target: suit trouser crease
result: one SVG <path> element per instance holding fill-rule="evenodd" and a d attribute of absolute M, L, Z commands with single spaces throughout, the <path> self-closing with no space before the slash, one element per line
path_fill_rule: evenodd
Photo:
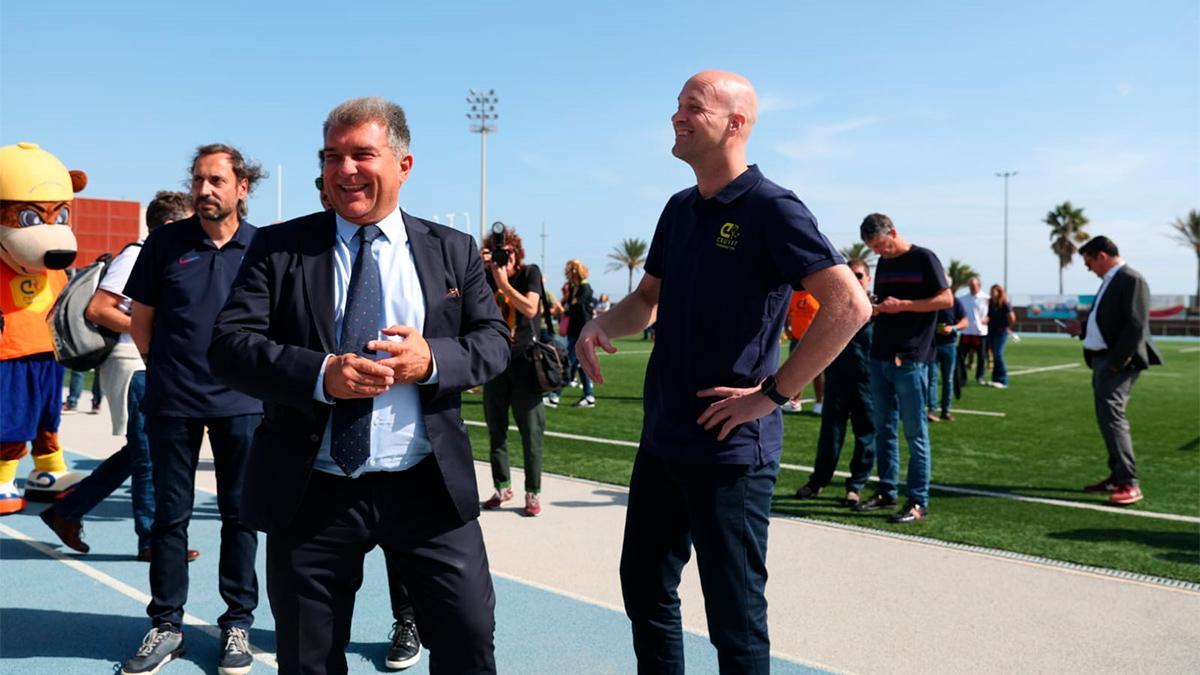
<path fill-rule="evenodd" d="M 191 418 L 152 416 L 147 419 L 147 435 L 150 441 L 156 501 L 156 511 L 151 536 L 150 586 L 152 599 L 146 610 L 155 626 L 165 623 L 181 626 L 188 592 L 188 571 L 187 567 L 188 527 L 194 511 L 194 484 L 204 430 L 208 428 L 217 485 L 217 505 L 222 528 L 218 569 L 218 590 L 228 609 L 217 620 L 221 628 L 239 627 L 249 629 L 258 600 L 258 587 L 255 569 L 257 533 L 239 522 L 242 480 L 251 440 L 263 415 L 251 414 L 229 417 Z M 206 509 L 200 513 L 207 516 L 211 513 Z"/>
<path fill-rule="evenodd" d="M 494 673 L 494 593 L 479 521 L 458 522 L 447 494 L 431 495 L 431 485 L 441 485 L 429 469 L 437 470 L 431 458 L 404 472 L 369 474 L 354 480 L 314 472 L 297 516 L 287 531 L 268 535 L 268 591 L 275 620 L 280 673 L 347 673 L 346 650 L 350 637 L 355 594 L 362 584 L 364 556 L 377 545 L 383 548 L 389 564 L 404 581 L 425 646 L 429 649 L 430 673 Z"/>
<path fill-rule="evenodd" d="M 1125 368 L 1115 372 L 1109 369 L 1105 356 L 1096 356 L 1092 358 L 1094 399 L 1096 417 L 1108 454 L 1108 464 L 1112 481 L 1118 484 L 1132 483 L 1137 484 L 1136 464 L 1129 422 L 1126 415 L 1126 409 L 1132 388 L 1142 371 L 1134 368 Z"/>
<path fill-rule="evenodd" d="M 769 644 L 765 596 L 767 536 L 770 502 L 778 469 L 778 462 L 752 467 L 741 465 L 717 465 L 666 459 L 641 450 L 636 457 L 631 481 L 620 570 L 625 607 L 631 622 L 639 673 L 683 673 L 684 659 L 678 583 L 694 544 L 712 644 L 717 648 L 721 673 L 766 673 L 769 667 Z"/>

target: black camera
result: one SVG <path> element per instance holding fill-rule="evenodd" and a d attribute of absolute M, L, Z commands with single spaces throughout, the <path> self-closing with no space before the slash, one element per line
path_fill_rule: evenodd
<path fill-rule="evenodd" d="M 505 267 L 509 261 L 510 252 L 504 249 L 506 242 L 506 229 L 504 223 L 497 221 L 492 224 L 490 241 L 491 259 L 493 263 L 500 267 Z"/>

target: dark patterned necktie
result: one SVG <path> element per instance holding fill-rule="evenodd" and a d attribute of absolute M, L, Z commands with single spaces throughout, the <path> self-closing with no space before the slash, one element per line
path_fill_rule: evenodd
<path fill-rule="evenodd" d="M 377 225 L 361 226 L 355 236 L 359 244 L 358 254 L 352 269 L 347 294 L 339 349 L 339 353 L 354 353 L 367 358 L 372 358 L 376 352 L 365 349 L 368 342 L 377 339 L 382 320 L 382 289 L 378 265 L 371 252 L 371 242 L 382 233 Z M 368 459 L 370 452 L 373 398 L 338 400 L 332 410 L 331 457 L 348 477 Z"/>

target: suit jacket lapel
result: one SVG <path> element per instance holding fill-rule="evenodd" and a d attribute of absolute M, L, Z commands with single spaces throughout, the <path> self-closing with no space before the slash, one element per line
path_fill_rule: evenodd
<path fill-rule="evenodd" d="M 334 287 L 333 254 L 337 234 L 333 211 L 327 210 L 324 217 L 304 233 L 304 239 L 301 245 L 301 264 L 303 272 L 306 296 L 322 347 L 328 353 L 336 353 L 337 341 L 334 331 L 334 322 L 333 291 Z"/>
<path fill-rule="evenodd" d="M 446 277 L 445 265 L 443 261 L 441 240 L 420 220 L 402 211 L 408 237 L 425 304 L 425 324 L 422 328 L 422 333 L 428 336 L 431 318 L 435 313 L 436 302 L 448 291 L 449 287 L 443 288 Z"/>

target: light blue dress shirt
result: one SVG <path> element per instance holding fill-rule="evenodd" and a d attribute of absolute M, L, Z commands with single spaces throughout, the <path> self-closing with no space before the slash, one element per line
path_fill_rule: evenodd
<path fill-rule="evenodd" d="M 424 424 L 417 384 L 397 384 L 374 399 L 371 423 L 371 445 L 369 458 L 352 476 L 381 471 L 401 471 L 412 467 L 433 451 Z M 420 283 L 401 212 L 397 210 L 377 224 L 383 234 L 371 243 L 371 252 L 378 264 L 383 286 L 381 328 L 397 324 L 411 326 L 421 330 L 424 324 L 425 307 Z M 335 214 L 337 236 L 334 251 L 334 310 L 335 334 L 340 336 L 351 273 L 360 246 L 354 238 L 360 227 Z M 340 476 L 346 475 L 331 457 L 331 423 L 326 426 L 314 466 L 317 470 Z M 323 384 L 327 357 L 318 376 L 313 395 L 316 400 L 337 405 L 325 395 Z M 437 369 L 434 361 L 433 374 L 423 385 L 437 382 Z"/>

